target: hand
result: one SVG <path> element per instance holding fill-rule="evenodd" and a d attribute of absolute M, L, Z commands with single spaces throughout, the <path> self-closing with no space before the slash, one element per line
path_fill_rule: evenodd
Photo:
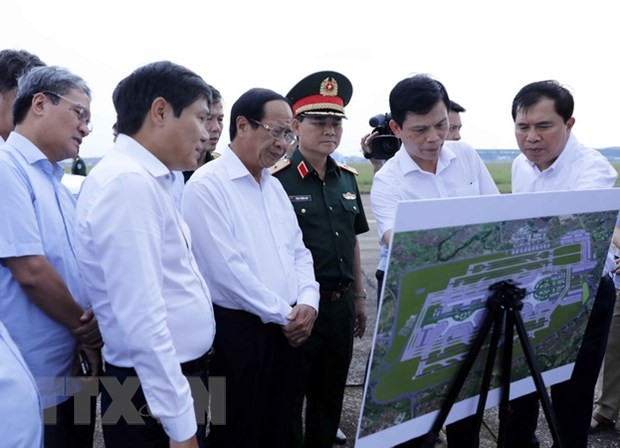
<path fill-rule="evenodd" d="M 171 439 L 169 444 L 170 448 L 198 448 L 197 438 L 194 436 L 184 441 L 178 442 Z"/>
<path fill-rule="evenodd" d="M 354 303 L 355 307 L 355 316 L 354 337 L 362 338 L 364 334 L 366 329 L 367 317 L 368 317 L 367 313 L 366 302 L 365 298 L 356 298 Z"/>
<path fill-rule="evenodd" d="M 614 260 L 616 265 L 614 269 L 613 268 L 612 273 L 620 275 L 620 258 L 617 258 Z"/>
<path fill-rule="evenodd" d="M 371 150 L 370 146 L 373 139 L 378 135 L 378 131 L 374 131 L 371 133 L 367 134 L 362 137 L 360 143 L 362 151 L 367 154 L 370 154 Z"/>
<path fill-rule="evenodd" d="M 283 331 L 289 342 L 292 347 L 298 347 L 305 342 L 310 335 L 313 327 L 314 322 L 317 316 L 317 311 L 309 305 L 301 304 L 294 306 L 291 312 L 286 318 L 290 321 L 287 325 L 283 327 Z"/>
<path fill-rule="evenodd" d="M 80 319 L 81 325 L 73 330 L 73 334 L 83 346 L 92 349 L 100 349 L 103 344 L 97 321 L 91 308 L 85 310 Z"/>

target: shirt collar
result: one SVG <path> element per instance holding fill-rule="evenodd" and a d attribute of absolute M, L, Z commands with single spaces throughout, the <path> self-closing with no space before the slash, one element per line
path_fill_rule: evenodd
<path fill-rule="evenodd" d="M 64 174 L 64 170 L 60 164 L 56 162 L 50 162 L 46 155 L 33 143 L 26 137 L 12 130 L 5 144 L 10 145 L 29 165 L 40 165 L 43 170 L 52 174 L 56 179 L 60 180 Z"/>
<path fill-rule="evenodd" d="M 550 173 L 560 168 L 564 164 L 566 160 L 570 159 L 573 153 L 578 149 L 579 145 L 578 141 L 571 132 L 564 148 L 560 154 L 554 162 L 547 168 L 541 171 L 535 164 L 535 163 L 526 158 L 525 159 L 526 163 L 536 171 L 541 172 L 548 172 Z"/>
<path fill-rule="evenodd" d="M 403 144 L 396 154 L 398 162 L 403 174 L 407 174 L 415 171 L 428 173 L 420 168 L 420 167 L 408 153 Z M 450 147 L 450 143 L 445 141 L 440 151 L 437 163 L 436 174 L 446 168 L 457 155 Z"/>
<path fill-rule="evenodd" d="M 309 161 L 306 160 L 299 149 L 299 147 L 297 147 L 290 157 L 291 164 L 295 167 L 297 167 L 301 164 L 304 164 L 306 170 L 297 170 L 302 178 L 306 178 L 308 174 L 316 171 Z M 326 174 L 333 172 L 336 176 L 340 176 L 341 172 L 338 164 L 330 155 L 326 160 Z M 305 171 L 306 174 L 301 175 Z"/>
<path fill-rule="evenodd" d="M 157 178 L 168 178 L 174 181 L 174 173 L 146 148 L 130 136 L 123 134 L 119 134 L 116 138 L 115 145 L 115 149 L 120 151 L 134 160 L 154 177 Z"/>
<path fill-rule="evenodd" d="M 229 145 L 230 150 L 223 153 L 218 159 L 222 159 L 227 165 L 227 169 L 230 179 L 236 179 L 245 177 L 250 176 L 253 180 L 253 176 L 234 151 Z M 264 167 L 261 171 L 261 180 L 261 185 L 266 177 L 271 177 L 270 171 Z"/>

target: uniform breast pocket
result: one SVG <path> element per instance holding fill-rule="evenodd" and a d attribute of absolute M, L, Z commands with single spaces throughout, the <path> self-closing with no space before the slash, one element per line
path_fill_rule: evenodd
<path fill-rule="evenodd" d="M 341 198 L 340 201 L 343 211 L 348 214 L 351 214 L 353 217 L 359 214 L 359 209 L 357 201 L 349 199 Z"/>
<path fill-rule="evenodd" d="M 455 190 L 455 196 L 477 196 L 480 194 L 479 189 L 479 185 L 478 181 L 474 181 L 468 184 L 458 186 Z"/>

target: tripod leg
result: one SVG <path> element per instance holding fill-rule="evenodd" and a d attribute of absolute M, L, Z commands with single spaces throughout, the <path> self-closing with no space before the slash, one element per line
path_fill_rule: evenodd
<path fill-rule="evenodd" d="M 517 331 L 519 339 L 525 355 L 527 363 L 541 401 L 541 404 L 556 448 L 562 448 L 562 444 L 559 435 L 559 427 L 544 382 L 531 345 L 521 316 L 519 312 L 515 310 L 511 310 L 515 327 Z"/>
<path fill-rule="evenodd" d="M 477 408 L 474 428 L 476 436 L 477 436 L 472 448 L 476 448 L 478 444 L 480 430 L 483 420 L 484 412 L 496 357 L 500 339 L 502 326 L 504 319 L 505 313 L 503 309 L 499 309 L 501 311 L 496 313 L 493 330 L 487 356 L 485 368 L 483 376 Z"/>
<path fill-rule="evenodd" d="M 451 386 L 435 420 L 422 445 L 425 448 L 432 448 L 437 440 L 442 427 L 449 413 L 461 390 L 468 375 L 471 370 L 478 355 L 490 330 L 492 325 L 496 320 L 497 315 L 501 310 L 499 306 L 494 301 L 490 300 L 488 306 L 488 310 L 479 331 L 464 360 Z"/>
<path fill-rule="evenodd" d="M 506 424 L 509 410 L 510 392 L 511 373 L 512 367 L 514 328 L 514 320 L 512 310 L 506 312 L 502 365 L 502 378 L 501 397 L 499 409 L 499 420 L 500 422 L 498 440 L 498 448 L 504 448 L 507 434 L 507 426 Z"/>

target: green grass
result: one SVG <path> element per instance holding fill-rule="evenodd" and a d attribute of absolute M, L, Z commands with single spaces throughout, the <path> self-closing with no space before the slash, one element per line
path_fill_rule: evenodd
<path fill-rule="evenodd" d="M 486 165 L 497 186 L 501 193 L 511 193 L 511 162 L 488 162 Z M 348 164 L 357 170 L 359 174 L 357 178 L 358 185 L 361 193 L 369 193 L 372 183 L 373 174 L 371 162 L 361 162 Z M 612 164 L 616 170 L 620 173 L 620 162 L 612 162 Z M 620 177 L 616 182 L 615 187 L 620 186 Z"/>

